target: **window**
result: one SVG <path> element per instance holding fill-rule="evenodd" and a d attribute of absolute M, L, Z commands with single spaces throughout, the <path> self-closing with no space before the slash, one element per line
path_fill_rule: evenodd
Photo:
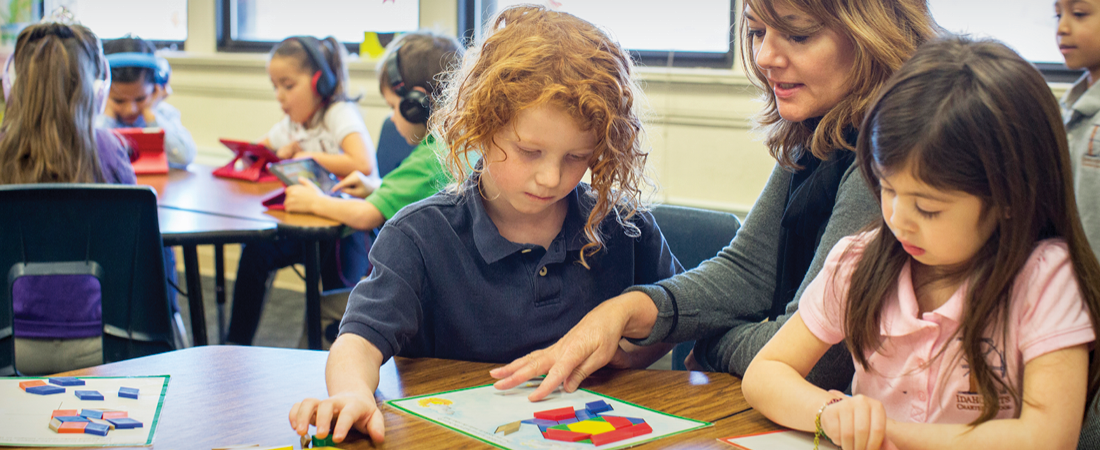
<path fill-rule="evenodd" d="M 975 37 L 993 38 L 999 40 L 1039 67 L 1050 81 L 1073 81 L 1080 75 L 1080 71 L 1072 71 L 1066 68 L 1056 42 L 1057 21 L 1054 15 L 1053 1 L 1019 0 L 1002 0 L 991 8 L 991 3 L 953 0 L 929 0 L 928 4 L 933 16 L 942 27 L 952 32 L 969 34 Z"/>
<path fill-rule="evenodd" d="M 115 39 L 130 34 L 156 43 L 160 46 L 181 46 L 187 38 L 187 0 L 45 0 L 42 4 L 44 16 L 48 16 L 59 7 L 65 7 L 84 25 L 91 29 L 100 39 Z"/>
<path fill-rule="evenodd" d="M 310 2 L 298 0 L 221 0 L 219 26 L 219 50 L 236 51 L 268 51 L 273 44 L 293 35 L 307 35 L 322 38 L 332 35 L 347 45 L 350 52 L 357 52 L 366 31 L 385 33 L 413 31 L 419 28 L 419 0 L 329 0 Z"/>
<path fill-rule="evenodd" d="M 629 11 L 625 10 L 622 0 L 496 0 L 487 11 L 489 17 L 504 8 L 521 3 L 540 3 L 561 11 L 572 13 L 605 29 L 647 66 L 663 66 L 670 63 L 676 66 L 732 67 L 734 51 L 733 44 L 734 0 L 629 1 Z"/>

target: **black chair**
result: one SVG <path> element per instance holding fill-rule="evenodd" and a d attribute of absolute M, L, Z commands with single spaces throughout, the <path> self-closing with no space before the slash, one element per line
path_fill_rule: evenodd
<path fill-rule="evenodd" d="M 408 144 L 404 137 L 400 135 L 390 117 L 387 117 L 384 121 L 380 134 L 376 154 L 378 165 L 378 172 L 380 177 L 384 177 L 390 172 L 401 164 L 409 155 L 415 147 Z"/>
<path fill-rule="evenodd" d="M 1094 450 L 1100 448 L 1100 411 L 1094 408 L 1100 406 L 1100 392 L 1091 401 L 1087 403 L 1086 415 L 1086 419 L 1082 426 L 1082 430 L 1079 439 L 1078 450 Z"/>
<path fill-rule="evenodd" d="M 659 226 L 672 252 L 687 271 L 694 268 L 702 262 L 716 256 L 720 250 L 729 245 L 740 227 L 740 220 L 732 213 L 670 205 L 658 205 L 652 209 L 652 215 Z M 672 368 L 676 370 L 686 370 L 683 361 L 694 346 L 694 340 L 677 344 L 672 353 Z"/>
<path fill-rule="evenodd" d="M 174 350 L 175 344 L 165 280 L 165 272 L 155 193 L 150 187 L 95 184 L 33 184 L 0 186 L 0 269 L 7 272 L 7 285 L 0 295 L 0 375 L 16 375 L 13 327 L 12 287 L 18 277 L 33 275 L 91 275 L 97 277 L 101 287 L 103 332 L 103 362 L 107 363 Z"/>

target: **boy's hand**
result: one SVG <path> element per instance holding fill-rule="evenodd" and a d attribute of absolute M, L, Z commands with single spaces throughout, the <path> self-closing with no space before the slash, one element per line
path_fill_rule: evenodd
<path fill-rule="evenodd" d="M 334 442 L 343 442 L 352 426 L 361 432 L 368 435 L 373 442 L 378 443 L 384 441 L 384 418 L 372 395 L 362 395 L 354 393 L 341 393 L 324 400 L 309 398 L 295 404 L 292 408 L 289 415 L 290 424 L 300 436 L 307 436 L 310 424 L 316 425 L 316 435 L 321 438 L 327 436 L 331 427 Z M 334 415 L 337 419 L 332 427 Z"/>
<path fill-rule="evenodd" d="M 276 155 L 281 159 L 291 159 L 297 154 L 303 151 L 296 140 L 280 148 L 276 151 Z"/>
<path fill-rule="evenodd" d="M 333 187 L 333 192 L 340 191 L 359 198 L 365 198 L 379 188 L 381 184 L 381 180 L 376 177 L 372 177 L 365 175 L 358 171 L 354 171 Z"/>
<path fill-rule="evenodd" d="M 299 177 L 297 185 L 288 186 L 285 191 L 284 207 L 287 212 L 296 213 L 313 213 L 313 207 L 319 199 L 325 195 L 320 188 L 311 181 L 305 178 Z"/>
<path fill-rule="evenodd" d="M 826 407 L 821 415 L 821 427 L 832 442 L 846 450 L 878 450 L 882 447 L 886 433 L 887 419 L 884 407 L 880 401 L 861 395 L 856 395 Z M 839 394 L 831 390 L 834 395 Z"/>

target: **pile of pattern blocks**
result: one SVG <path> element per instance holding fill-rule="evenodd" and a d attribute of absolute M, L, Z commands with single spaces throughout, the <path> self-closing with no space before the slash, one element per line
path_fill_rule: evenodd
<path fill-rule="evenodd" d="M 97 408 L 79 410 L 74 409 L 56 410 L 52 412 L 49 428 L 57 433 L 65 433 L 88 434 L 106 436 L 110 430 L 120 429 L 143 428 L 142 422 L 129 418 L 127 411 Z M 19 382 L 19 387 L 29 394 L 42 395 L 50 395 L 64 393 L 67 386 L 85 386 L 85 381 L 71 377 L 57 377 L 48 379 L 48 383 L 41 380 Z M 74 394 L 81 400 L 87 401 L 104 400 L 103 395 L 94 390 L 74 390 Z M 123 398 L 138 399 L 139 389 L 121 387 L 117 396 Z"/>
<path fill-rule="evenodd" d="M 521 424 L 538 426 L 544 437 L 550 440 L 581 443 L 589 443 L 598 446 L 652 433 L 652 428 L 642 419 L 616 416 L 605 414 L 614 409 L 604 401 L 601 400 L 587 403 L 584 409 L 576 410 L 571 407 L 542 411 L 534 413 L 534 418 L 511 423 L 498 427 L 495 432 L 507 435 L 519 430 Z"/>

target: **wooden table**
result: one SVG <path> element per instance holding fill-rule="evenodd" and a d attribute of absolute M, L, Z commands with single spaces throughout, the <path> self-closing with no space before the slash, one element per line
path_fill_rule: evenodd
<path fill-rule="evenodd" d="M 205 449 L 232 444 L 291 445 L 298 449 L 298 437 L 288 424 L 290 406 L 306 397 L 325 398 L 324 367 L 328 352 L 257 347 L 209 346 L 186 349 L 69 372 L 63 375 L 80 376 L 171 375 L 153 449 Z M 651 442 L 636 448 L 700 448 L 733 449 L 716 438 L 774 430 L 778 428 L 750 409 L 740 392 L 740 380 L 728 374 L 678 371 L 601 370 L 585 381 L 581 387 L 661 411 L 711 423 L 715 425 Z M 383 366 L 376 398 L 381 401 L 488 384 L 493 381 L 486 372 L 497 365 L 435 359 L 411 359 L 398 357 Z M 338 447 L 346 449 L 388 448 L 494 448 L 483 442 L 385 406 L 386 441 L 376 446 L 357 432 Z"/>
<path fill-rule="evenodd" d="M 209 244 L 215 245 L 215 292 L 218 322 L 217 327 L 219 344 L 225 340 L 225 306 L 226 301 L 224 269 L 223 245 L 227 243 L 244 243 L 273 238 L 276 232 L 276 224 L 271 222 L 242 219 L 163 207 L 158 207 L 158 220 L 164 246 L 181 246 L 185 248 L 185 273 L 192 328 L 192 341 L 194 345 L 205 345 L 209 342 L 207 338 L 201 280 L 195 246 Z"/>
<path fill-rule="evenodd" d="M 268 210 L 261 202 L 274 194 L 283 186 L 278 182 L 255 183 L 239 180 L 216 177 L 212 175 L 213 167 L 193 164 L 186 170 L 171 170 L 165 175 L 138 175 L 137 183 L 155 188 L 158 194 L 158 205 L 172 209 L 195 212 L 235 219 L 241 219 L 275 223 L 278 236 L 302 240 L 305 252 L 306 319 L 309 347 L 316 349 L 321 349 L 320 300 L 320 241 L 338 239 L 344 227 L 338 222 L 307 214 L 296 214 L 275 210 Z M 185 266 L 197 268 L 197 243 L 183 244 Z M 223 256 L 221 244 L 215 244 L 215 265 L 223 265 Z M 196 315 L 192 309 L 192 318 Z"/>

